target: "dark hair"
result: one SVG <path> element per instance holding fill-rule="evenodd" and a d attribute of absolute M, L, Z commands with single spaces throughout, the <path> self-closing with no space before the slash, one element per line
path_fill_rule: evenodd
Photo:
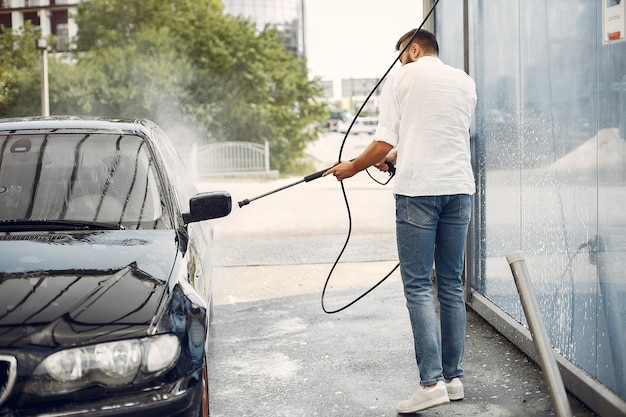
<path fill-rule="evenodd" d="M 407 42 L 408 40 L 412 38 L 412 43 L 414 42 L 418 44 L 426 53 L 430 54 L 439 55 L 439 50 L 438 43 L 434 35 L 430 32 L 426 30 L 422 29 L 418 30 L 416 29 L 412 29 L 401 37 L 396 44 L 396 50 L 400 51 L 403 43 Z"/>

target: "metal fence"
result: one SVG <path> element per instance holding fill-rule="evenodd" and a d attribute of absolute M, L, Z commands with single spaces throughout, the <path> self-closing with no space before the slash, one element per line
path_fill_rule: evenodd
<path fill-rule="evenodd" d="M 270 159 L 269 144 L 267 141 L 263 144 L 239 141 L 228 141 L 199 146 L 194 146 L 193 155 L 195 162 L 195 169 L 199 177 L 214 176 L 249 175 L 264 175 L 277 176 L 277 171 L 270 170 Z"/>

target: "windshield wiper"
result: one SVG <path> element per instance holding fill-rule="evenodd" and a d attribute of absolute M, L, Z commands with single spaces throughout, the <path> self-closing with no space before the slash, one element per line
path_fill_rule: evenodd
<path fill-rule="evenodd" d="M 123 225 L 116 223 L 99 222 L 93 221 L 71 220 L 60 219 L 50 220 L 26 219 L 19 219 L 15 220 L 0 220 L 0 231 L 36 231 L 41 230 L 50 231 L 73 230 L 117 230 L 126 229 Z"/>

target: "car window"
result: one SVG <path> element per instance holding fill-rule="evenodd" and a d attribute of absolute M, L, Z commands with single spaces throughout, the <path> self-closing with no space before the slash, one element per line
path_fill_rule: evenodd
<path fill-rule="evenodd" d="M 158 179 L 148 146 L 142 137 L 132 135 L 93 133 L 49 134 L 29 134 L 9 135 L 0 139 L 2 153 L 0 163 L 0 220 L 68 220 L 113 223 L 130 229 L 170 227 L 171 223 L 164 209 Z"/>
<path fill-rule="evenodd" d="M 175 149 L 171 140 L 164 132 L 159 129 L 155 129 L 153 133 L 155 138 L 159 139 L 159 144 L 162 149 L 162 153 L 163 161 L 173 175 L 170 178 L 174 185 L 180 207 L 182 212 L 189 212 L 189 199 L 198 192 L 197 191 L 194 182 L 189 174 L 190 169 L 181 158 L 179 153 Z"/>

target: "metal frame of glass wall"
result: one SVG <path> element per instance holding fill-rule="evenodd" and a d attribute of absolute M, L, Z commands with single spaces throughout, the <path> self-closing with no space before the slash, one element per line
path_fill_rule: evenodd
<path fill-rule="evenodd" d="M 479 98 L 472 130 L 472 141 L 477 188 L 466 261 L 467 304 L 536 362 L 536 353 L 505 254 L 520 250 L 524 253 L 533 287 L 567 390 L 601 416 L 622 416 L 626 407 L 626 207 L 626 41 L 607 43 L 603 34 L 603 8 L 612 2 L 591 0 L 440 0 L 429 28 L 437 33 L 443 62 L 464 69 L 476 80 Z M 427 12 L 435 0 L 424 0 L 424 8 Z"/>

